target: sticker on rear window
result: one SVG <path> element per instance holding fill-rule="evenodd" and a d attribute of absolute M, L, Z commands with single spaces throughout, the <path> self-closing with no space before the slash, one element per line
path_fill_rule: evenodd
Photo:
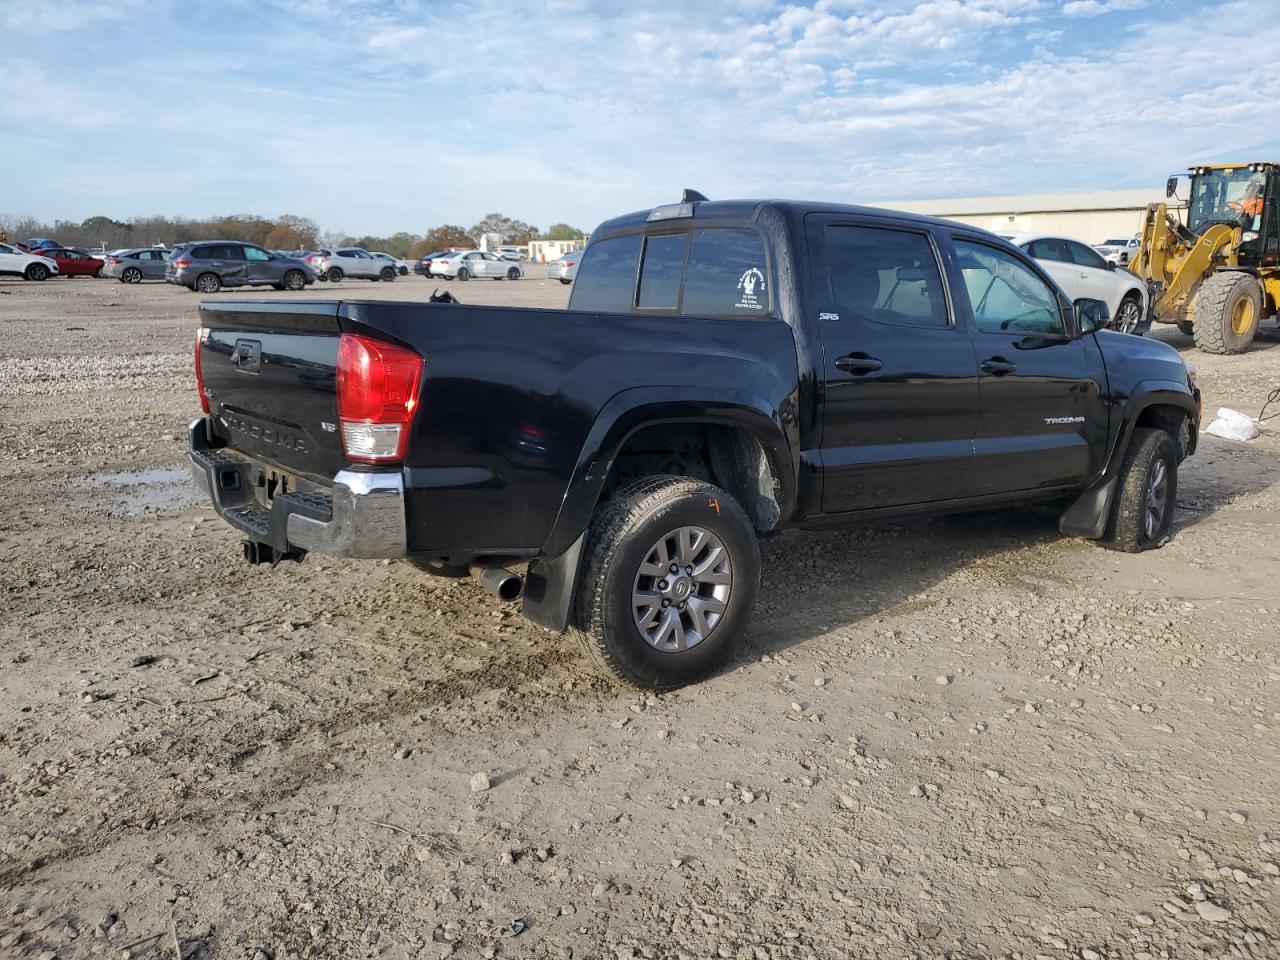
<path fill-rule="evenodd" d="M 746 270 L 741 276 L 738 282 L 737 287 L 741 295 L 735 307 L 739 309 L 756 310 L 765 309 L 765 277 L 763 271 L 755 266 Z"/>

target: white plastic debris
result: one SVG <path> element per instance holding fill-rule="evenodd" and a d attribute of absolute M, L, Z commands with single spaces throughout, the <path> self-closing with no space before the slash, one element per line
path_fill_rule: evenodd
<path fill-rule="evenodd" d="M 1218 408 L 1216 418 L 1202 432 L 1230 440 L 1248 441 L 1258 437 L 1260 429 L 1257 421 L 1245 414 L 1229 408 Z"/>

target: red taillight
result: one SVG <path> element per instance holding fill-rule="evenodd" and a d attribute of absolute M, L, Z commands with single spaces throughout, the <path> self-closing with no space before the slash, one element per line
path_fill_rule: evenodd
<path fill-rule="evenodd" d="M 337 367 L 338 410 L 346 455 L 354 461 L 376 463 L 403 459 L 408 440 L 409 426 L 417 406 L 424 364 L 423 358 L 410 350 L 366 337 L 343 333 L 340 340 Z"/>
<path fill-rule="evenodd" d="M 181 260 L 172 261 L 175 267 L 186 267 L 191 265 L 192 261 L 184 259 L 179 259 Z"/>
<path fill-rule="evenodd" d="M 205 391 L 203 380 L 201 356 L 202 358 L 202 345 L 208 332 L 207 328 L 200 328 L 197 332 L 194 355 L 195 363 L 195 374 L 199 398 L 202 410 L 206 414 L 211 413 L 209 401 Z"/>
<path fill-rule="evenodd" d="M 117 258 L 108 258 L 106 262 L 110 264 L 114 264 L 118 265 L 123 261 Z"/>

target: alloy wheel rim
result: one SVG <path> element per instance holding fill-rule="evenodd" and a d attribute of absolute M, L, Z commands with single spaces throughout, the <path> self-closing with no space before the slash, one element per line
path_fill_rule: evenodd
<path fill-rule="evenodd" d="M 684 526 L 665 534 L 650 547 L 640 564 L 633 582 L 632 611 L 637 629 L 648 644 L 659 651 L 675 653 L 695 647 L 714 633 L 725 615 L 733 584 L 732 562 L 728 550 L 716 535 L 702 527 Z"/>
<path fill-rule="evenodd" d="M 1118 319 L 1119 321 L 1118 325 L 1121 332 L 1128 333 L 1137 328 L 1140 311 L 1138 305 L 1131 300 L 1127 300 L 1121 306 Z"/>
<path fill-rule="evenodd" d="M 1157 459 L 1149 472 L 1143 507 L 1144 532 L 1148 540 L 1154 540 L 1161 530 L 1168 507 L 1169 495 L 1169 472 L 1166 462 L 1162 459 Z"/>
<path fill-rule="evenodd" d="M 202 292 L 214 292 L 215 288 L 215 281 L 209 278 L 205 278 L 200 281 L 200 287 Z"/>

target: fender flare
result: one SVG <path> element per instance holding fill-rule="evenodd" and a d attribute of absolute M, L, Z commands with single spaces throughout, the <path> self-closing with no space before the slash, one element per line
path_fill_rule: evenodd
<path fill-rule="evenodd" d="M 798 436 L 793 416 L 785 427 L 787 417 L 761 398 L 746 391 L 720 387 L 637 387 L 616 394 L 600 411 L 579 454 L 559 512 L 539 557 L 530 563 L 522 612 L 528 619 L 556 632 L 565 631 L 586 534 L 614 460 L 628 438 L 642 428 L 665 423 L 701 423 L 735 427 L 745 430 L 760 443 L 774 477 L 780 525 L 795 509 L 799 462 L 791 454 Z M 795 409 L 792 394 L 780 406 L 785 410 Z"/>

